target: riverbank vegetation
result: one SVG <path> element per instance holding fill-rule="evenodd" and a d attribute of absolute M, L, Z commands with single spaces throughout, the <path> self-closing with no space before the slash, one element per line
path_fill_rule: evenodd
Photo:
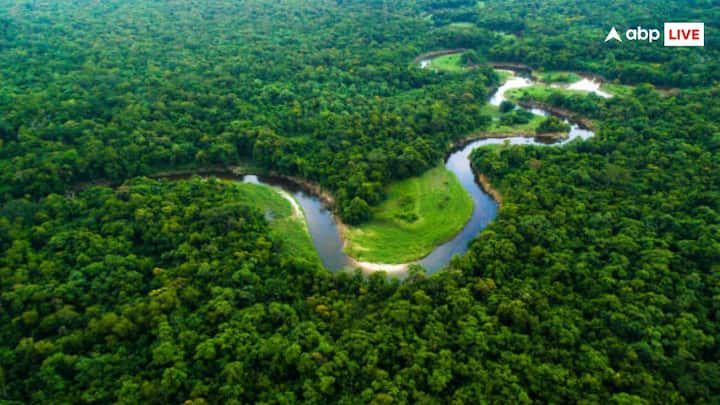
<path fill-rule="evenodd" d="M 608 375 L 586 385 L 581 397 L 599 399 L 607 389 L 614 392 L 605 398 L 626 398 L 634 402 L 665 402 L 670 396 L 683 403 L 696 394 L 710 401 L 720 395 L 720 385 L 703 377 L 719 372 L 717 360 L 718 306 L 713 297 L 719 286 L 715 276 L 720 258 L 720 240 L 716 234 L 720 210 L 720 158 L 720 127 L 712 117 L 720 111 L 718 89 L 685 92 L 679 97 L 659 97 L 652 91 L 635 91 L 633 101 L 611 100 L 600 112 L 604 126 L 598 138 L 560 148 L 524 147 L 512 146 L 490 153 L 478 148 L 471 158 L 478 172 L 486 174 L 503 195 L 504 205 L 498 219 L 483 232 L 457 267 L 481 279 L 488 277 L 508 295 L 496 306 L 501 323 L 528 339 L 523 350 L 545 350 L 551 340 L 557 349 L 530 357 L 564 369 L 573 356 L 583 364 L 590 359 L 602 369 L 624 375 L 619 381 Z M 548 394 L 543 402 L 564 402 L 563 393 Z M 673 338 L 662 342 L 654 331 Z M 704 99 L 706 108 L 696 109 L 694 105 Z M 541 338 L 532 332 L 543 330 L 548 334 Z M 532 361 L 523 354 L 516 358 Z"/>
<path fill-rule="evenodd" d="M 538 103 L 542 105 L 560 109 L 567 112 L 581 115 L 585 120 L 589 122 L 599 117 L 600 109 L 609 102 L 605 99 L 595 94 L 582 91 L 574 91 L 554 88 L 543 85 L 534 85 L 529 87 L 520 89 L 514 89 L 507 92 L 508 99 L 526 105 L 534 103 Z M 542 122 L 542 118 L 538 123 Z"/>
<path fill-rule="evenodd" d="M 11 404 L 80 403 L 214 404 L 263 403 L 602 403 L 716 403 L 720 401 L 720 226 L 720 111 L 717 3 L 712 1 L 617 0 L 605 8 L 591 2 L 548 0 L 539 5 L 522 0 L 275 1 L 265 0 L 192 2 L 182 0 L 0 1 L 0 402 Z M 596 137 L 559 147 L 499 146 L 477 150 L 472 163 L 503 195 L 499 216 L 471 242 L 468 252 L 431 277 L 415 269 L 402 281 L 381 274 L 331 273 L 289 249 L 257 201 L 225 182 L 155 181 L 136 177 L 163 169 L 233 164 L 249 158 L 261 167 L 319 182 L 336 196 L 340 213 L 362 199 L 371 211 L 384 202 L 387 186 L 435 168 L 451 142 L 491 125 L 484 103 L 499 77 L 484 67 L 461 74 L 436 74 L 409 64 L 423 52 L 460 47 L 474 50 L 486 60 L 519 62 L 547 70 L 590 71 L 636 87 L 625 96 L 605 100 L 586 95 L 556 95 L 546 101 L 596 121 Z M 661 43 L 599 46 L 611 21 L 620 27 L 674 20 L 705 21 L 706 47 L 698 49 L 664 48 Z M 74 189 L 73 184 L 107 178 L 121 186 Z M 680 87 L 662 94 L 642 82 Z"/>
<path fill-rule="evenodd" d="M 634 86 L 627 85 L 623 85 L 618 83 L 612 82 L 603 82 L 600 88 L 601 90 L 613 95 L 622 97 L 631 95 L 634 88 Z"/>
<path fill-rule="evenodd" d="M 497 107 L 488 104 L 483 110 L 492 119 L 491 123 L 484 132 L 497 135 L 502 134 L 508 135 L 527 136 L 533 134 L 538 125 L 542 122 L 543 118 L 542 116 L 530 113 L 524 110 L 518 109 L 504 113 L 500 113 Z"/>
<path fill-rule="evenodd" d="M 552 71 L 543 71 L 541 72 L 536 72 L 538 79 L 543 82 L 548 83 L 559 83 L 568 84 L 579 81 L 582 77 L 574 72 Z"/>
<path fill-rule="evenodd" d="M 490 123 L 483 132 L 499 136 L 528 136 L 532 135 L 543 120 L 542 116 L 534 114 L 527 110 L 520 108 L 511 100 L 504 100 L 499 106 L 495 106 L 489 103 L 484 106 L 482 112 L 490 118 Z M 502 84 L 514 75 L 509 72 L 496 70 Z"/>
<path fill-rule="evenodd" d="M 254 208 L 262 212 L 268 221 L 270 233 L 276 240 L 282 241 L 282 250 L 289 255 L 306 260 L 316 265 L 320 265 L 320 259 L 311 239 L 302 208 L 296 203 L 291 203 L 288 199 L 294 198 L 289 194 L 281 194 L 280 190 L 267 186 L 248 183 L 242 183 L 232 180 L 221 180 L 230 187 L 237 189 L 237 192 L 226 197 L 228 200 Z"/>
<path fill-rule="evenodd" d="M 562 133 L 567 133 L 570 129 L 570 125 L 559 118 L 551 115 L 547 117 L 540 123 L 536 129 L 536 134 Z"/>
<path fill-rule="evenodd" d="M 717 341 L 717 264 L 720 260 L 719 213 L 720 129 L 714 119 L 720 111 L 717 88 L 667 97 L 638 92 L 632 100 L 614 99 L 600 111 L 603 127 L 598 137 L 559 148 L 512 146 L 479 149 L 471 156 L 478 172 L 486 174 L 504 198 L 501 214 L 472 244 L 468 253 L 431 278 L 412 272 L 404 283 L 375 275 L 331 274 L 284 252 L 281 241 L 272 237 L 263 211 L 235 203 L 236 193 L 227 184 L 196 181 L 160 182 L 138 179 L 116 189 L 96 187 L 68 197 L 53 195 L 35 202 L 20 200 L 3 205 L 0 218 L 0 305 L 0 361 L 3 397 L 20 403 L 71 402 L 278 402 L 288 399 L 312 402 L 397 401 L 561 403 L 587 401 L 602 403 L 712 402 L 720 392 Z"/>
<path fill-rule="evenodd" d="M 523 98 L 529 98 L 541 101 L 546 100 L 556 94 L 564 97 L 593 95 L 595 97 L 601 98 L 593 92 L 582 90 L 576 90 L 553 86 L 547 84 L 539 83 L 527 87 L 516 89 L 512 89 L 507 92 L 507 97 L 512 100 L 516 101 Z"/>
<path fill-rule="evenodd" d="M 132 177 L 183 166 L 232 165 L 250 158 L 264 169 L 312 180 L 334 193 L 338 215 L 348 212 L 353 200 L 372 206 L 383 200 L 381 190 L 391 182 L 422 174 L 444 156 L 446 144 L 488 123 L 486 117 L 479 113 L 487 97 L 487 89 L 497 84 L 498 78 L 489 68 L 475 69 L 458 77 L 435 74 L 407 64 L 430 45 L 424 34 L 429 23 L 419 18 L 417 8 L 403 1 L 386 8 L 365 6 L 356 2 L 279 2 L 256 0 L 246 3 L 225 1 L 203 4 L 112 0 L 92 9 L 72 1 L 0 8 L 0 74 L 4 80 L 0 96 L 0 202 L 25 197 L 36 199 L 53 192 L 62 193 L 75 183 L 105 179 L 117 183 Z M 84 30 L 69 30 L 78 21 L 86 21 Z M 98 29 L 113 24 L 111 34 Z M 401 97 L 413 91 L 422 97 Z M 388 13 L 392 19 L 378 27 Z"/>
<path fill-rule="evenodd" d="M 639 2 L 632 0 L 619 0 L 599 11 L 593 3 L 552 0 L 544 2 L 542 7 L 529 7 L 526 0 L 487 0 L 480 2 L 465 0 L 450 3 L 427 0 L 421 2 L 424 11 L 433 13 L 433 26 L 439 29 L 450 24 L 461 22 L 473 24 L 476 28 L 472 31 L 467 29 L 460 34 L 451 31 L 437 38 L 444 48 L 460 47 L 482 51 L 487 60 L 519 62 L 548 71 L 594 72 L 610 81 L 617 79 L 624 84 L 652 83 L 656 85 L 681 87 L 706 85 L 720 80 L 720 49 L 717 45 L 719 5 L 708 0 L 696 2 L 682 1 L 671 4 L 661 0 L 650 0 Z M 642 46 L 629 46 L 625 43 L 602 43 L 610 27 L 615 25 L 620 32 L 638 27 L 662 29 L 657 18 L 660 14 L 677 21 L 705 21 L 705 47 L 679 49 L 663 46 L 662 42 L 636 44 Z"/>
<path fill-rule="evenodd" d="M 361 261 L 384 263 L 404 263 L 419 259 L 431 252 L 437 245 L 450 239 L 462 229 L 472 215 L 473 207 L 472 200 L 453 173 L 443 167 L 439 166 L 418 177 L 391 184 L 386 191 L 387 198 L 375 210 L 372 220 L 359 226 L 346 228 L 346 236 L 348 244 L 345 250 L 351 256 Z"/>
<path fill-rule="evenodd" d="M 439 71 L 455 73 L 462 72 L 466 69 L 462 60 L 462 54 L 452 54 L 436 57 L 431 59 L 425 69 L 430 69 L 434 71 Z"/>

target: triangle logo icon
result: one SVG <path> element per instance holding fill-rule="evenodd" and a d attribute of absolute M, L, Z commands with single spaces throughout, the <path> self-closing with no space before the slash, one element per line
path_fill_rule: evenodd
<path fill-rule="evenodd" d="M 607 42 L 611 40 L 612 39 L 619 41 L 617 42 L 622 42 L 622 40 L 615 27 L 613 26 L 609 33 L 608 34 L 604 42 Z"/>

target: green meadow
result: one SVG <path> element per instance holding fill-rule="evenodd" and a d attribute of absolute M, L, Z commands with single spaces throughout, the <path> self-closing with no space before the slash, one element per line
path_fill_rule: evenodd
<path fill-rule="evenodd" d="M 434 247 L 450 239 L 461 230 L 472 214 L 473 206 L 471 198 L 461 185 L 455 175 L 440 165 L 421 176 L 394 183 L 388 187 L 386 200 L 379 206 L 374 208 L 374 219 L 358 227 L 348 227 L 346 235 L 348 242 L 346 253 L 361 261 L 388 263 L 400 263 L 409 262 L 423 257 L 432 251 Z"/>
<path fill-rule="evenodd" d="M 577 74 L 572 72 L 556 71 L 546 71 L 544 72 L 538 72 L 537 75 L 540 80 L 547 83 L 558 83 L 569 84 L 580 80 L 583 78 Z"/>
<path fill-rule="evenodd" d="M 432 59 L 429 64 L 428 68 L 446 72 L 457 73 L 463 72 L 465 69 L 461 62 L 462 54 L 458 53 L 459 54 L 453 54 L 440 56 Z"/>
<path fill-rule="evenodd" d="M 505 125 L 499 121 L 503 114 L 499 111 L 498 107 L 488 104 L 487 104 L 482 109 L 483 113 L 491 117 L 492 121 L 488 128 L 482 132 L 494 134 L 514 134 L 521 135 L 534 134 L 538 125 L 543 121 L 544 117 L 537 115 L 533 115 L 529 122 L 521 124 Z"/>
<path fill-rule="evenodd" d="M 569 90 L 561 88 L 551 87 L 544 84 L 535 84 L 528 87 L 509 90 L 506 94 L 507 98 L 513 101 L 517 101 L 525 96 L 528 96 L 536 100 L 546 100 L 552 93 L 577 94 L 587 93 L 580 90 Z"/>

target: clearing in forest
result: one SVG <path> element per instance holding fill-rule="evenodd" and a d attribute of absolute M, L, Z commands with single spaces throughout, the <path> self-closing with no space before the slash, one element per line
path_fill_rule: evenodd
<path fill-rule="evenodd" d="M 347 242 L 346 253 L 360 261 L 384 263 L 404 263 L 419 259 L 430 253 L 436 246 L 450 239 L 459 232 L 471 217 L 473 208 L 472 199 L 452 172 L 448 171 L 445 167 L 439 166 L 420 176 L 394 183 L 387 188 L 387 200 L 373 210 L 374 216 L 373 220 L 357 227 L 348 227 L 346 234 Z"/>

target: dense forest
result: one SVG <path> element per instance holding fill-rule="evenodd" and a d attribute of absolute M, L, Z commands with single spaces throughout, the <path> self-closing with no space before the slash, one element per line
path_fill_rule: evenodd
<path fill-rule="evenodd" d="M 519 62 L 546 69 L 586 71 L 626 83 L 652 83 L 665 86 L 702 86 L 720 80 L 720 71 L 718 25 L 720 21 L 720 8 L 714 0 L 675 1 L 649 0 L 615 0 L 599 6 L 596 2 L 577 0 L 489 0 L 485 1 L 465 0 L 438 1 L 427 0 L 422 3 L 441 33 L 442 42 L 450 47 L 478 49 L 487 60 Z M 705 22 L 705 48 L 665 48 L 661 40 L 653 43 L 607 44 L 601 43 L 613 25 L 621 32 L 639 27 L 663 30 L 663 22 L 694 21 Z M 460 26 L 452 23 L 473 23 Z M 497 33 L 507 34 L 498 38 Z"/>
<path fill-rule="evenodd" d="M 393 179 L 418 174 L 440 162 L 448 141 L 483 126 L 488 119 L 478 112 L 486 99 L 488 87 L 497 83 L 497 76 L 488 68 L 463 77 L 449 78 L 424 72 L 408 63 L 427 46 L 414 31 L 425 32 L 427 27 L 411 8 L 396 3 L 394 10 L 330 2 L 223 1 L 200 5 L 189 2 L 113 1 L 86 7 L 82 0 L 47 3 L 32 2 L 6 5 L 2 18 L 5 34 L 0 45 L 0 68 L 3 80 L 0 131 L 3 147 L 0 152 L 1 194 L 6 199 L 64 191 L 68 184 L 101 178 L 116 182 L 163 168 L 187 165 L 229 165 L 248 158 L 270 169 L 318 181 L 334 192 L 343 213 L 354 196 L 376 205 L 382 198 L 382 185 Z"/>
<path fill-rule="evenodd" d="M 0 0 L 0 401 L 10 403 L 614 403 L 715 403 L 720 401 L 720 71 L 717 37 L 720 8 L 714 1 L 619 0 L 606 7 L 583 1 L 350 0 L 92 1 Z M 543 69 L 586 70 L 635 87 L 631 93 L 607 100 L 592 96 L 557 94 L 540 101 L 587 116 L 595 122 L 596 137 L 561 147 L 502 146 L 473 152 L 474 170 L 487 176 L 504 198 L 499 217 L 472 242 L 468 252 L 431 277 L 415 266 L 403 280 L 376 273 L 329 272 L 314 260 L 289 249 L 267 214 L 230 183 L 211 180 L 155 180 L 143 177 L 158 172 L 251 162 L 266 169 L 315 181 L 335 195 L 338 215 L 370 219 L 354 208 L 381 204 L 386 184 L 425 172 L 443 159 L 451 142 L 489 126 L 482 107 L 501 78 L 489 67 L 457 72 L 434 72 L 417 68 L 412 59 L 426 51 L 459 47 L 473 50 L 463 62 L 511 61 Z M 705 21 L 705 48 L 663 48 L 661 44 L 600 45 L 609 25 L 659 24 L 668 19 Z"/>

